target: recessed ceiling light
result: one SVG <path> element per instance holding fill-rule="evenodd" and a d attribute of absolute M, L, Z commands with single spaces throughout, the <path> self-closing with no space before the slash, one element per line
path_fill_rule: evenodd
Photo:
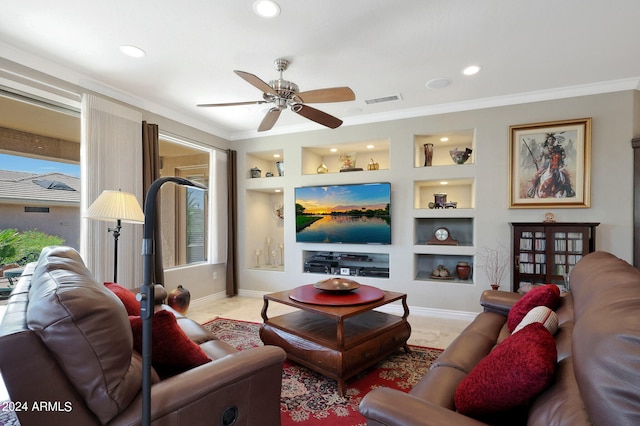
<path fill-rule="evenodd" d="M 330 151 L 332 152 L 336 152 L 339 150 L 336 148 L 331 148 Z"/>
<path fill-rule="evenodd" d="M 273 154 L 273 157 L 276 158 L 280 158 L 280 154 Z"/>
<path fill-rule="evenodd" d="M 437 78 L 435 79 L 430 80 L 424 85 L 429 89 L 441 89 L 447 87 L 452 84 L 452 80 L 448 78 Z"/>
<path fill-rule="evenodd" d="M 443 137 L 439 139 L 441 140 L 439 141 L 444 142 L 446 142 L 450 139 L 447 137 Z"/>
<path fill-rule="evenodd" d="M 253 11 L 259 16 L 265 18 L 274 18 L 280 14 L 280 7 L 274 2 L 270 0 L 258 0 L 253 3 Z"/>
<path fill-rule="evenodd" d="M 448 183 L 448 181 L 441 181 L 440 184 L 443 185 L 447 185 Z"/>
<path fill-rule="evenodd" d="M 276 193 L 280 193 L 281 191 L 281 189 L 276 189 L 274 190 Z"/>
<path fill-rule="evenodd" d="M 123 45 L 121 46 L 120 47 L 120 51 L 127 56 L 135 58 L 141 58 L 146 56 L 146 52 L 140 48 L 135 46 L 129 45 Z"/>
<path fill-rule="evenodd" d="M 370 144 L 371 145 L 367 145 L 366 147 L 367 149 L 371 149 L 375 148 L 375 146 Z"/>
<path fill-rule="evenodd" d="M 462 73 L 467 76 L 469 76 L 477 74 L 481 69 L 481 67 L 477 65 L 472 65 L 463 69 Z"/>

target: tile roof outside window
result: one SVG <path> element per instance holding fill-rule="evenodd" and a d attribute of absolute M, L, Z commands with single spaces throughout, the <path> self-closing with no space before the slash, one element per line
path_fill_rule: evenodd
<path fill-rule="evenodd" d="M 45 202 L 68 205 L 80 205 L 80 178 L 59 173 L 35 174 L 31 173 L 0 170 L 0 203 L 9 204 L 14 204 L 28 202 Z M 71 189 L 72 190 L 57 190 L 47 189 L 48 186 L 41 186 L 34 181 L 44 181 L 57 182 Z"/>

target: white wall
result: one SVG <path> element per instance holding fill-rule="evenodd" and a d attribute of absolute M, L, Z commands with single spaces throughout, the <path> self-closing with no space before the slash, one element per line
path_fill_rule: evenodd
<path fill-rule="evenodd" d="M 239 186 L 239 236 L 240 288 L 249 291 L 277 291 L 321 280 L 322 275 L 302 273 L 302 250 L 329 250 L 327 246 L 295 243 L 293 187 L 326 183 L 345 183 L 343 174 L 301 176 L 301 147 L 369 140 L 389 139 L 389 170 L 375 172 L 375 176 L 364 172 L 349 173 L 348 182 L 388 181 L 392 183 L 392 245 L 376 247 L 348 246 L 333 246 L 334 250 L 389 252 L 390 257 L 391 279 L 359 278 L 361 283 L 407 293 L 409 306 L 433 309 L 473 312 L 481 310 L 478 301 L 481 293 L 489 284 L 483 274 L 477 272 L 474 285 L 452 285 L 445 283 L 414 280 L 413 237 L 413 181 L 421 179 L 421 168 L 414 168 L 414 135 L 471 129 L 476 131 L 474 157 L 476 174 L 475 239 L 477 247 L 502 245 L 511 248 L 511 230 L 509 222 L 520 221 L 542 222 L 547 211 L 554 212 L 557 221 L 600 222 L 597 232 L 597 249 L 611 252 L 628 261 L 632 261 L 632 198 L 633 170 L 631 140 L 638 132 L 637 91 L 613 93 L 453 113 L 356 126 L 344 126 L 335 130 L 324 129 L 307 133 L 272 136 L 236 141 L 231 144 L 238 152 Z M 509 209 L 509 181 L 508 162 L 509 126 L 513 125 L 592 117 L 591 207 L 578 209 Z M 246 152 L 283 149 L 286 168 L 285 176 L 272 182 L 284 189 L 283 198 L 285 213 L 283 228 L 286 264 L 284 272 L 255 270 L 245 267 L 252 262 L 246 258 L 266 235 L 247 234 L 246 230 L 255 228 L 250 225 L 256 211 L 246 197 L 247 173 L 253 164 L 246 162 Z M 511 274 L 502 285 L 510 288 Z"/>

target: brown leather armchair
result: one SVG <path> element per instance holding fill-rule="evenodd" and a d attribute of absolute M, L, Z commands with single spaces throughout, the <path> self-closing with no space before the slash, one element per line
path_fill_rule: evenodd
<path fill-rule="evenodd" d="M 141 358 L 133 349 L 133 338 L 127 312 L 118 298 L 101 284 L 95 282 L 76 251 L 66 247 L 51 247 L 44 249 L 37 263 L 29 264 L 10 298 L 0 329 L 0 370 L 21 424 L 26 425 L 105 425 L 140 425 L 141 410 Z M 279 347 L 267 346 L 239 352 L 200 327 L 197 333 L 197 342 L 212 361 L 163 380 L 156 378 L 151 391 L 151 419 L 153 425 L 279 425 L 282 366 L 286 354 Z"/>

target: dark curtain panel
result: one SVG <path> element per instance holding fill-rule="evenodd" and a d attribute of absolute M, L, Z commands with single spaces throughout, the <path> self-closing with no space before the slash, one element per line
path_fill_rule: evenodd
<path fill-rule="evenodd" d="M 145 196 L 150 186 L 156 179 L 160 177 L 159 135 L 158 125 L 148 123 L 143 120 L 142 127 L 143 165 L 143 188 Z M 157 199 L 156 214 L 154 232 L 154 239 L 155 243 L 154 252 L 154 266 L 153 283 L 164 285 L 164 274 L 162 260 L 162 249 L 160 227 L 161 208 L 160 204 L 161 194 L 159 193 Z"/>
<path fill-rule="evenodd" d="M 233 150 L 227 150 L 227 175 L 228 193 L 227 197 L 228 203 L 228 224 L 226 278 L 226 295 L 233 296 L 237 295 L 238 286 L 237 283 L 237 177 L 237 163 L 237 153 Z"/>

